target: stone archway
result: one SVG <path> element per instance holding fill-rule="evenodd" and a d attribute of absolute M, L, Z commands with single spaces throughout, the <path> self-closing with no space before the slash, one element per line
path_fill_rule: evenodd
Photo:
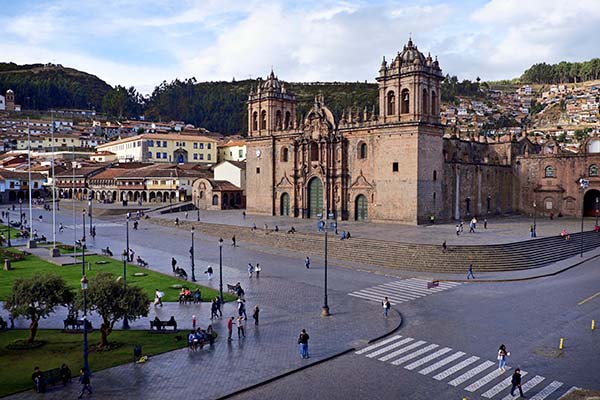
<path fill-rule="evenodd" d="M 308 196 L 307 218 L 315 218 L 319 215 L 323 216 L 323 186 L 322 182 L 319 178 L 315 177 L 310 180 L 308 184 L 308 188 L 307 192 Z"/>
<path fill-rule="evenodd" d="M 596 217 L 597 206 L 600 210 L 600 191 L 595 189 L 591 189 L 585 192 L 584 199 L 584 216 L 591 216 Z M 598 205 L 596 202 L 598 198 Z"/>

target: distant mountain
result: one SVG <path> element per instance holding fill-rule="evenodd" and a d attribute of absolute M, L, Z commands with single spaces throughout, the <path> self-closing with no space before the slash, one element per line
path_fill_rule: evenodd
<path fill-rule="evenodd" d="M 15 92 L 15 101 L 25 109 L 33 109 L 46 110 L 52 108 L 88 108 L 93 107 L 101 110 L 103 97 L 112 89 L 106 82 L 93 75 L 73 69 L 51 64 L 41 64 L 19 65 L 12 63 L 0 63 L 0 93 L 4 94 L 8 88 Z"/>

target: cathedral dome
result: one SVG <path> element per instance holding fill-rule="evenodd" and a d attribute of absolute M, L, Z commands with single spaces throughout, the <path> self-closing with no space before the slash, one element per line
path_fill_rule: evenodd
<path fill-rule="evenodd" d="M 275 76 L 273 71 L 272 70 L 269 76 L 265 82 L 263 83 L 262 88 L 264 90 L 281 90 L 282 86 L 281 83 L 276 76 Z"/>
<path fill-rule="evenodd" d="M 426 60 L 424 55 L 418 50 L 417 46 L 413 45 L 412 39 L 409 39 L 408 43 L 404 47 L 402 51 L 399 56 L 400 59 L 403 64 L 410 64 L 408 63 L 417 64 L 425 64 Z"/>

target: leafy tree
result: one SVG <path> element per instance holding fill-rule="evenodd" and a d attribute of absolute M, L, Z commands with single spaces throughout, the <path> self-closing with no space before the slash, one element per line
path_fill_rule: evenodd
<path fill-rule="evenodd" d="M 51 274 L 49 275 L 37 275 L 33 277 L 24 279 L 18 279 L 14 282 L 12 290 L 12 296 L 4 305 L 14 319 L 20 316 L 27 317 L 30 321 L 28 344 L 33 342 L 37 333 L 39 320 L 48 317 L 54 310 L 58 306 L 66 306 L 72 302 L 73 298 L 73 293 L 62 278 Z"/>
<path fill-rule="evenodd" d="M 116 117 L 120 119 L 126 117 L 132 117 L 141 115 L 144 101 L 143 97 L 138 93 L 134 87 L 127 89 L 124 87 L 119 85 L 107 92 L 102 101 L 102 109 L 109 115 Z"/>
<path fill-rule="evenodd" d="M 114 324 L 119 320 L 125 317 L 132 321 L 148 315 L 149 307 L 149 300 L 147 295 L 141 288 L 133 286 L 129 286 L 125 289 L 120 279 L 116 279 L 111 273 L 102 272 L 89 279 L 87 293 L 88 310 L 97 312 L 101 317 L 103 322 L 100 329 L 101 335 L 101 341 L 99 346 L 103 347 L 108 345 L 108 337 L 112 331 Z M 77 298 L 76 305 L 78 309 L 83 309 L 83 300 L 81 292 Z"/>

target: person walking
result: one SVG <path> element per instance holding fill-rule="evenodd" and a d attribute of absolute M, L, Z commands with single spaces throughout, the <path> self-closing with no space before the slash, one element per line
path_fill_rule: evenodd
<path fill-rule="evenodd" d="M 232 341 L 232 332 L 234 320 L 234 318 L 232 315 L 227 322 L 228 334 L 228 339 L 227 339 L 229 342 Z"/>
<path fill-rule="evenodd" d="M 221 303 L 222 305 L 221 301 L 219 297 L 217 297 L 215 298 L 217 306 L 217 310 L 219 314 L 219 318 L 222 318 Z"/>
<path fill-rule="evenodd" d="M 499 362 L 499 370 L 505 371 L 506 369 L 506 357 L 510 355 L 509 351 L 508 353 L 504 344 L 501 344 L 498 351 L 498 356 L 497 358 Z"/>
<path fill-rule="evenodd" d="M 310 259 L 307 255 L 305 262 L 305 266 L 307 270 L 308 269 L 310 268 Z"/>
<path fill-rule="evenodd" d="M 208 280 L 211 280 L 213 276 L 213 270 L 211 266 L 208 266 L 207 270 L 205 272 L 208 276 Z"/>
<path fill-rule="evenodd" d="M 484 218 L 483 225 L 484 225 L 484 229 L 487 229 L 487 226 L 488 222 L 486 218 Z"/>
<path fill-rule="evenodd" d="M 463 233 L 464 229 L 464 223 L 461 219 L 459 226 L 460 230 L 460 233 Z"/>
<path fill-rule="evenodd" d="M 82 368 L 80 370 L 80 374 L 79 381 L 82 386 L 81 392 L 80 393 L 78 397 L 80 399 L 82 398 L 85 391 L 87 391 L 90 396 L 92 395 L 92 390 L 90 382 L 90 377 L 88 373 Z"/>
<path fill-rule="evenodd" d="M 158 290 L 160 289 L 155 289 L 155 297 L 154 306 L 161 305 L 159 306 L 163 307 L 163 304 L 161 299 L 164 295 L 164 293 L 160 291 Z"/>
<path fill-rule="evenodd" d="M 244 319 L 240 316 L 239 315 L 237 323 L 238 331 L 238 339 L 240 339 L 240 337 L 244 337 L 245 339 L 245 326 Z"/>
<path fill-rule="evenodd" d="M 520 368 L 516 368 L 512 376 L 511 382 L 512 386 L 510 392 L 511 396 L 514 396 L 514 391 L 517 387 L 519 390 L 520 397 L 524 397 L 523 391 L 522 390 L 521 379 L 521 375 Z"/>
<path fill-rule="evenodd" d="M 261 270 L 262 270 L 259 263 L 257 263 L 255 268 L 256 276 L 257 280 L 259 278 Z"/>
<path fill-rule="evenodd" d="M 475 279 L 473 272 L 473 269 L 472 264 L 469 264 L 468 270 L 467 279 L 471 279 L 469 278 Z"/>
<path fill-rule="evenodd" d="M 59 226 L 59 233 L 63 233 L 64 229 L 64 227 L 62 223 L 60 223 Z"/>
<path fill-rule="evenodd" d="M 302 329 L 298 339 L 298 343 L 300 346 L 300 354 L 302 359 L 308 359 L 309 357 L 308 346 L 309 336 L 306 331 L 305 329 Z"/>
<path fill-rule="evenodd" d="M 457 237 L 460 236 L 460 227 L 457 223 L 456 228 L 456 235 Z"/>
<path fill-rule="evenodd" d="M 218 318 L 218 309 L 216 299 L 213 299 L 211 305 L 211 315 L 210 319 L 212 320 L 216 318 Z"/>
<path fill-rule="evenodd" d="M 177 262 L 175 258 L 173 256 L 171 261 L 173 273 L 175 273 L 176 269 L 176 266 Z"/>
<path fill-rule="evenodd" d="M 251 263 L 248 263 L 247 272 L 248 270 L 248 276 L 250 280 L 252 277 L 252 275 L 254 268 Z"/>
<path fill-rule="evenodd" d="M 447 245 L 446 241 L 443 241 L 442 246 L 442 250 L 444 254 L 447 250 Z"/>
<path fill-rule="evenodd" d="M 235 235 L 233 235 L 231 240 L 232 242 L 232 247 L 236 247 L 236 239 Z"/>
<path fill-rule="evenodd" d="M 244 210 L 242 214 L 244 221 L 246 218 L 246 213 Z"/>
<path fill-rule="evenodd" d="M 187 221 L 188 217 L 188 213 L 186 210 L 185 214 L 185 218 Z"/>
<path fill-rule="evenodd" d="M 258 305 L 255 305 L 253 313 L 253 315 L 252 315 L 255 322 L 255 326 L 258 326 L 259 324 L 259 314 L 260 310 Z"/>
<path fill-rule="evenodd" d="M 138 221 L 134 221 L 133 225 L 133 229 L 136 230 L 138 230 L 138 225 L 139 225 Z"/>
<path fill-rule="evenodd" d="M 246 309 L 244 300 L 240 299 L 238 299 L 238 313 L 239 317 L 242 317 L 243 314 L 245 320 L 247 320 Z"/>
<path fill-rule="evenodd" d="M 391 309 L 391 304 L 387 296 L 386 296 L 382 302 L 383 310 L 383 314 L 385 318 L 387 318 L 389 313 L 390 307 Z"/>

